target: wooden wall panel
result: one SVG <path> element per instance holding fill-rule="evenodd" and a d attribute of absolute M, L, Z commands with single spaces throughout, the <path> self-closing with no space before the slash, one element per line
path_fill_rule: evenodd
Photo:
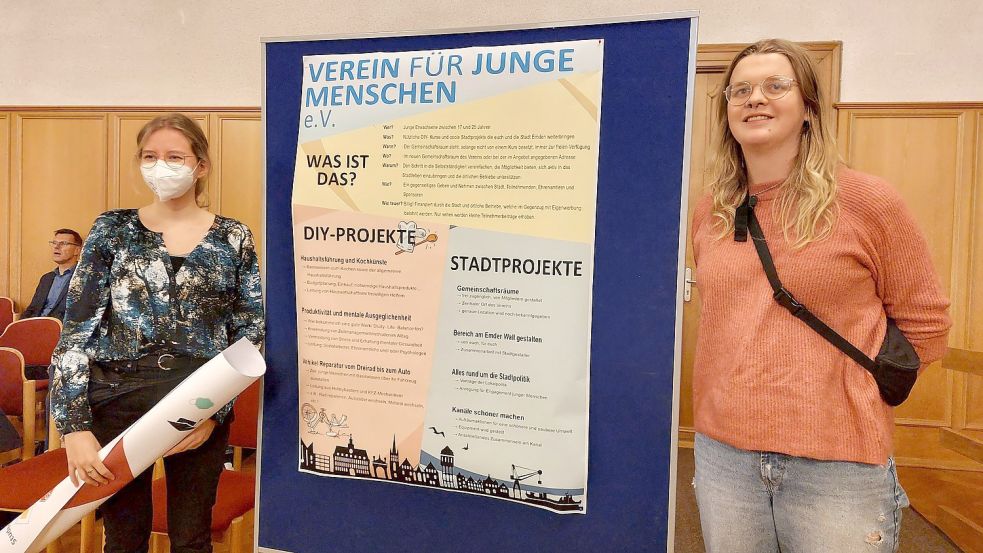
<path fill-rule="evenodd" d="M 107 208 L 107 117 L 103 114 L 34 113 L 14 115 L 14 122 L 10 212 L 12 225 L 11 240 L 11 293 L 21 309 L 29 303 L 39 277 L 53 268 L 49 244 L 54 230 L 62 227 L 73 228 L 85 236 L 96 216 Z"/>
<path fill-rule="evenodd" d="M 966 406 L 965 427 L 970 429 L 983 431 L 983 378 L 976 376 L 965 375 L 965 402 Z M 978 346 L 973 346 L 978 349 L 983 349 Z"/>
<path fill-rule="evenodd" d="M 843 155 L 849 165 L 856 169 L 883 177 L 898 189 L 926 233 L 935 264 L 945 285 L 950 284 L 953 256 L 953 233 L 956 215 L 954 209 L 957 189 L 963 186 L 961 179 L 961 161 L 966 152 L 963 129 L 964 113 L 957 111 L 922 113 L 912 110 L 889 110 L 873 113 L 848 112 L 849 127 L 846 140 L 842 141 Z"/>
<path fill-rule="evenodd" d="M 953 241 L 955 225 L 955 196 L 961 187 L 959 165 L 963 149 L 962 114 L 958 111 L 933 114 L 914 113 L 906 110 L 870 112 L 846 112 L 840 127 L 844 129 L 840 142 L 844 159 L 853 168 L 883 177 L 898 189 L 925 233 L 937 272 L 947 293 L 951 296 L 954 273 Z M 950 374 L 936 365 L 929 368 L 923 373 L 911 398 L 895 411 L 902 424 L 943 426 L 950 422 L 951 412 L 947 390 L 950 385 Z M 904 137 L 904 140 L 888 140 L 888 137 Z"/>
<path fill-rule="evenodd" d="M 114 138 L 112 159 L 113 177 L 110 184 L 110 194 L 114 197 L 113 206 L 120 208 L 134 208 L 152 203 L 154 197 L 152 191 L 144 183 L 135 159 L 137 154 L 136 136 L 142 126 L 154 117 L 154 114 L 122 114 L 111 116 L 111 126 Z"/>
<path fill-rule="evenodd" d="M 899 190 L 924 232 L 931 248 L 933 262 L 952 303 L 950 311 L 953 321 L 949 344 L 958 347 L 983 346 L 980 333 L 983 317 L 977 314 L 983 306 L 983 297 L 974 285 L 983 273 L 980 245 L 983 241 L 983 228 L 972 224 L 983 215 L 980 205 L 979 157 L 983 147 L 980 143 L 980 116 L 983 106 L 970 104 L 894 105 L 839 105 L 839 143 L 844 160 L 854 168 L 884 177 Z M 979 407 L 983 387 L 969 376 L 948 371 L 934 363 L 922 374 L 909 400 L 896 410 L 896 456 L 900 465 L 981 470 L 982 466 L 946 449 L 940 444 L 938 428 L 963 428 L 983 421 L 983 408 Z"/>
<path fill-rule="evenodd" d="M 967 294 L 969 305 L 969 332 L 964 345 L 968 348 L 983 352 L 983 230 L 978 230 L 974 233 L 972 243 L 968 249 L 971 253 L 971 264 L 966 281 L 969 289 Z M 970 216 L 977 229 L 983 229 L 983 108 L 975 113 L 973 124 L 976 146 L 973 167 L 973 192 L 968 202 L 974 207 Z M 983 431 L 983 377 L 963 375 L 966 385 L 965 399 L 966 411 L 965 423 L 967 428 Z"/>
<path fill-rule="evenodd" d="M 139 207 L 153 202 L 153 194 L 144 183 L 135 160 L 137 133 L 144 124 L 157 115 L 172 110 L 156 108 L 92 108 L 60 109 L 25 108 L 0 111 L 0 213 L 4 214 L 0 237 L 0 294 L 10 293 L 20 311 L 27 305 L 40 276 L 51 269 L 49 241 L 53 230 L 62 226 L 75 228 L 85 236 L 98 214 L 108 209 Z M 258 109 L 184 111 L 200 125 L 210 139 L 213 168 L 206 185 L 210 209 L 246 221 L 258 236 L 262 235 L 260 199 L 262 195 L 260 114 Z M 223 174 L 234 182 L 223 206 L 221 190 Z M 235 165 L 230 170 L 222 164 Z"/>
<path fill-rule="evenodd" d="M 9 203 L 10 189 L 9 154 L 10 150 L 9 131 L 11 118 L 8 113 L 0 112 L 0 213 L 5 215 L 0 222 L 0 296 L 9 296 L 9 272 L 10 250 L 11 218 L 6 215 L 10 213 Z M 19 305 L 14 307 L 20 309 Z"/>
<path fill-rule="evenodd" d="M 256 116 L 229 114 L 219 114 L 212 117 L 212 134 L 211 145 L 215 171 L 212 176 L 213 181 L 221 182 L 220 194 L 215 206 L 222 214 L 240 220 L 252 230 L 257 247 L 257 251 L 262 261 L 263 242 L 262 201 L 262 129 L 261 122 Z"/>

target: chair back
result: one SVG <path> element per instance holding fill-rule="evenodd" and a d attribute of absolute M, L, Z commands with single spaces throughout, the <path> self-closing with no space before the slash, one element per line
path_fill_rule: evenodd
<path fill-rule="evenodd" d="M 19 351 L 11 348 L 0 347 L 0 407 L 4 415 L 20 417 L 22 425 L 20 459 L 27 459 L 33 457 L 36 437 L 36 420 L 38 409 L 37 381 L 24 379 L 24 359 Z M 21 390 L 16 390 L 19 385 Z"/>
<path fill-rule="evenodd" d="M 953 348 L 948 348 L 942 360 L 942 366 L 947 369 L 963 372 L 972 375 L 983 376 L 983 351 L 977 351 Z"/>
<path fill-rule="evenodd" d="M 9 347 L 19 351 L 23 354 L 25 366 L 50 366 L 52 353 L 59 340 L 62 327 L 60 319 L 49 317 L 39 317 L 19 320 L 11 323 L 0 336 L 0 347 Z"/>
<path fill-rule="evenodd" d="M 235 416 L 229 430 L 229 446 L 252 449 L 257 447 L 258 420 L 260 388 L 260 380 L 257 380 L 239 395 L 233 407 Z"/>
<path fill-rule="evenodd" d="M 14 304 L 12 299 L 8 297 L 0 296 L 0 333 L 3 333 L 7 326 L 13 322 L 14 318 Z"/>
<path fill-rule="evenodd" d="M 20 417 L 23 415 L 24 359 L 20 352 L 12 348 L 0 347 L 0 411 L 5 415 Z"/>

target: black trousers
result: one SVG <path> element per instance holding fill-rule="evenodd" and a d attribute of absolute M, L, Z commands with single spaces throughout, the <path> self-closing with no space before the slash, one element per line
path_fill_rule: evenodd
<path fill-rule="evenodd" d="M 211 510 L 215 502 L 218 481 L 224 462 L 231 416 L 222 424 L 217 426 L 207 441 L 197 448 L 164 458 L 167 487 L 168 532 L 172 553 L 211 553 Z M 106 539 L 105 553 L 147 553 L 149 546 L 149 539 L 152 527 L 152 466 L 138 476 L 99 508 L 103 517 Z M 93 432 L 101 445 L 105 445 L 137 420 L 180 382 L 172 381 L 150 384 L 93 406 Z M 94 388 L 101 385 L 90 380 L 90 398 Z"/>

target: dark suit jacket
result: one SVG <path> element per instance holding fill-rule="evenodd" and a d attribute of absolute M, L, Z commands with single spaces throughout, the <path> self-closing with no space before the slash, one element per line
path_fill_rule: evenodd
<path fill-rule="evenodd" d="M 20 317 L 21 319 L 40 316 L 55 276 L 55 270 L 45 274 L 41 277 L 30 305 L 23 312 Z M 54 308 L 47 316 L 60 319 L 64 318 L 67 293 L 69 287 L 65 286 Z"/>

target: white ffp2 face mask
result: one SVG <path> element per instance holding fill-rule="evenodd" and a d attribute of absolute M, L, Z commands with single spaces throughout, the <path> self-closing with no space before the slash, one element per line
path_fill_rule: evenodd
<path fill-rule="evenodd" d="M 194 170 L 185 166 L 175 169 L 171 168 L 162 160 L 158 159 L 153 167 L 141 167 L 141 172 L 145 182 L 154 192 L 161 201 L 165 201 L 179 197 L 186 193 L 195 184 Z"/>

